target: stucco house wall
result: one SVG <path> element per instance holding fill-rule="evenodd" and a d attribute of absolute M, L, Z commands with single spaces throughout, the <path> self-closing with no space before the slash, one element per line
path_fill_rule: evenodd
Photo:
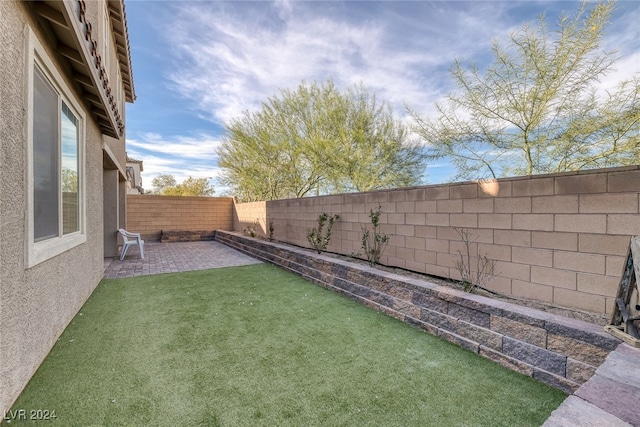
<path fill-rule="evenodd" d="M 134 159 L 127 157 L 126 164 L 127 179 L 126 188 L 127 194 L 131 194 L 135 195 L 144 194 L 144 189 L 142 183 L 141 172 L 144 171 L 143 166 L 143 161 Z"/>
<path fill-rule="evenodd" d="M 109 22 L 107 9 L 122 10 L 122 1 L 69 1 L 48 3 L 42 2 L 0 1 L 0 49 L 2 56 L 0 63 L 0 229 L 0 413 L 6 413 L 61 334 L 104 276 L 104 219 L 111 216 L 124 223 L 124 206 L 104 209 L 105 168 L 119 169 L 118 158 L 124 159 L 124 136 L 123 115 L 109 101 L 99 81 L 105 81 L 108 89 L 117 78 L 109 76 L 118 73 L 115 37 L 108 54 L 116 68 L 96 80 L 100 73 L 94 57 L 87 56 L 88 37 L 79 37 L 78 29 L 85 30 L 89 16 Z M 76 233 L 58 229 L 58 238 L 63 244 L 54 251 L 34 256 L 40 243 L 33 238 L 33 193 L 32 130 L 34 126 L 34 56 L 43 57 L 41 65 L 53 88 L 62 88 L 60 99 L 71 105 L 79 119 L 79 157 L 81 222 Z M 105 133 L 111 133 L 112 147 L 113 155 L 105 154 Z M 124 189 L 124 179 L 115 174 L 113 185 L 117 196 L 121 180 Z M 131 85 L 127 97 L 122 85 L 120 97 L 134 99 Z M 100 111 L 106 111 L 104 121 L 97 119 Z M 112 158 L 111 164 L 107 165 L 104 158 Z M 80 75 L 80 67 L 89 74 Z M 98 93 L 88 101 L 92 92 Z M 64 51 L 61 45 L 72 48 Z"/>

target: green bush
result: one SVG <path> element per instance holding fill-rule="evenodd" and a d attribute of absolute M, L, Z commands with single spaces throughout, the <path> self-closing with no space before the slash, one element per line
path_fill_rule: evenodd
<path fill-rule="evenodd" d="M 335 215 L 329 215 L 323 212 L 318 218 L 318 227 L 307 230 L 307 238 L 312 247 L 320 254 L 325 251 L 330 241 L 333 224 L 341 217 L 337 214 Z M 326 233 L 323 235 L 325 225 L 327 224 Z"/>
<path fill-rule="evenodd" d="M 374 230 L 370 230 L 363 226 L 362 229 L 362 240 L 361 247 L 370 265 L 373 266 L 378 263 L 389 240 L 389 236 L 379 231 L 380 224 L 381 206 L 380 206 L 375 210 L 371 209 L 369 216 Z"/>

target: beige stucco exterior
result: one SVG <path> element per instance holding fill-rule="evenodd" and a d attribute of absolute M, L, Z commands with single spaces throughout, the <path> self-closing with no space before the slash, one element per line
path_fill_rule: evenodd
<path fill-rule="evenodd" d="M 142 182 L 141 173 L 144 169 L 143 168 L 143 161 L 135 159 L 127 158 L 126 164 L 127 172 L 127 182 L 126 186 L 127 190 L 127 194 L 135 195 L 144 194 L 144 191 Z"/>
<path fill-rule="evenodd" d="M 122 1 L 70 1 L 57 2 L 0 1 L 0 103 L 0 299 L 0 413 L 6 413 L 63 331 L 95 288 L 103 276 L 105 248 L 117 251 L 115 227 L 105 239 L 106 223 L 111 227 L 125 223 L 124 170 L 125 148 L 124 119 L 124 100 L 133 101 L 134 97 L 126 37 L 119 40 L 115 33 L 107 51 L 109 70 L 103 73 L 89 47 L 94 40 L 99 51 L 103 43 L 97 30 L 89 36 L 83 33 L 90 21 L 95 29 L 102 22 L 125 26 Z M 29 80 L 33 65 L 30 56 L 35 39 L 54 68 L 57 75 L 77 102 L 84 117 L 81 133 L 84 140 L 84 160 L 81 168 L 84 174 L 84 218 L 81 231 L 84 235 L 81 243 L 35 263 L 29 260 L 30 177 L 29 172 L 29 131 L 31 124 Z M 111 101 L 120 72 L 124 72 L 128 84 L 120 85 L 121 93 L 112 98 L 123 100 L 119 105 Z M 125 63 L 116 54 L 116 50 L 125 48 Z M 71 49 L 62 51 L 61 44 Z"/>

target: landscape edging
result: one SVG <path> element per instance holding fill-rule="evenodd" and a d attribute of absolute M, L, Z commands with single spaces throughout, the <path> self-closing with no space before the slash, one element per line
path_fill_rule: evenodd
<path fill-rule="evenodd" d="M 404 322 L 420 328 L 509 368 L 569 393 L 573 392 L 591 377 L 610 352 L 614 350 L 621 341 L 603 331 L 601 326 L 514 304 L 469 293 L 415 278 L 407 277 L 286 245 L 246 236 L 236 233 L 216 230 L 215 240 L 262 260 L 289 270 L 316 284 L 335 291 Z"/>

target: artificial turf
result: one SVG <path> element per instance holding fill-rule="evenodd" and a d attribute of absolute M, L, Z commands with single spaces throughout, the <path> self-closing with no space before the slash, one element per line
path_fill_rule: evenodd
<path fill-rule="evenodd" d="M 374 426 L 539 426 L 566 397 L 562 392 L 506 369 L 486 359 L 267 264 L 103 281 L 72 321 L 11 410 L 42 410 L 55 411 L 54 424 L 68 426 L 111 425 L 200 426 Z M 15 418 L 10 425 L 25 422 Z"/>

